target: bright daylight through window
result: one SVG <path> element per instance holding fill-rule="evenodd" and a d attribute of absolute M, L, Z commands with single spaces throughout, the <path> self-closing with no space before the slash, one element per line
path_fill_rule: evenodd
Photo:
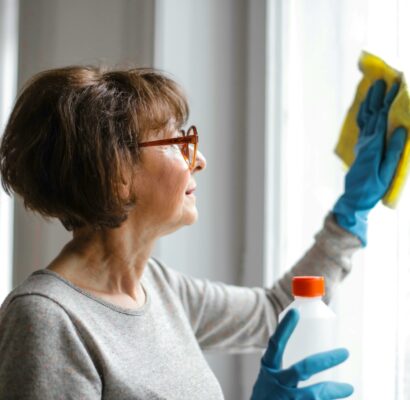
<path fill-rule="evenodd" d="M 281 176 L 280 199 L 282 218 L 280 230 L 283 244 L 280 248 L 280 264 L 285 272 L 311 243 L 313 233 L 318 231 L 323 218 L 343 189 L 344 170 L 334 151 L 343 120 L 351 103 L 361 76 L 357 63 L 362 50 L 367 50 L 381 57 L 410 76 L 410 54 L 406 38 L 410 38 L 410 29 L 405 17 L 410 11 L 408 2 L 401 0 L 392 3 L 386 0 L 372 1 L 361 0 L 340 2 L 320 0 L 312 8 L 312 3 L 292 0 L 283 3 L 282 58 L 283 77 L 282 82 L 281 111 L 283 118 L 281 129 L 281 154 L 280 166 Z M 340 370 L 341 378 L 351 382 L 355 387 L 354 399 L 389 399 L 402 400 L 410 398 L 410 326 L 408 317 L 410 309 L 410 211 L 406 205 L 410 204 L 409 182 L 395 212 L 380 204 L 369 217 L 368 247 L 355 256 L 353 271 L 343 283 L 332 305 L 339 317 L 340 322 L 339 341 L 351 350 L 350 360 Z"/>

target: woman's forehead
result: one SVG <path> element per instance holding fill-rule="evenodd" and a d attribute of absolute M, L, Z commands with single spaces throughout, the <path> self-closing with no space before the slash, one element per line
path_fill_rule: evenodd
<path fill-rule="evenodd" d="M 160 139 L 167 138 L 173 136 L 174 132 L 179 130 L 181 128 L 177 126 L 176 118 L 171 118 L 165 126 L 159 129 L 156 129 L 150 130 L 143 135 L 144 136 L 146 140 L 151 139 L 155 140 L 156 139 Z"/>

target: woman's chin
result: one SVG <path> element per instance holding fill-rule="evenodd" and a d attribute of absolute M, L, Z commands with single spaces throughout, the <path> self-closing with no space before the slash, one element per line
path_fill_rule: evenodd
<path fill-rule="evenodd" d="M 186 219 L 185 225 L 191 225 L 195 223 L 197 221 L 198 217 L 198 212 L 196 208 L 194 210 L 190 210 L 189 214 Z"/>
<path fill-rule="evenodd" d="M 196 211 L 190 210 L 189 213 L 187 211 L 184 216 L 180 219 L 178 223 L 168 224 L 164 231 L 162 232 L 161 236 L 169 235 L 170 234 L 177 231 L 182 228 L 186 226 L 189 226 L 193 224 L 197 221 L 198 217 L 198 213 L 196 209 L 194 210 Z"/>

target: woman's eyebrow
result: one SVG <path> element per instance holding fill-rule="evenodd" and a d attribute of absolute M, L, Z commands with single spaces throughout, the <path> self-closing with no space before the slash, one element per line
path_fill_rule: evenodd
<path fill-rule="evenodd" d="M 180 137 L 181 135 L 181 127 L 174 127 L 167 133 L 167 137 L 172 138 L 176 137 Z"/>

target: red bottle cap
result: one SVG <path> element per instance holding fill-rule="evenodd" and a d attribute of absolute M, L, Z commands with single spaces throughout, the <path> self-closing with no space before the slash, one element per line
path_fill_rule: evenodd
<path fill-rule="evenodd" d="M 323 296 L 325 293 L 325 281 L 323 276 L 297 276 L 292 278 L 292 293 L 294 296 L 309 297 L 314 297 Z"/>

